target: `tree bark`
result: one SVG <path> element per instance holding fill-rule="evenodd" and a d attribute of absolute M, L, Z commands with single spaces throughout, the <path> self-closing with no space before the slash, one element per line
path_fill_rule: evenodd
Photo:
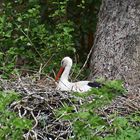
<path fill-rule="evenodd" d="M 99 23 L 98 21 L 96 36 L 95 41 L 93 46 L 93 50 L 90 63 L 91 72 L 90 77 L 91 80 L 102 77 L 108 79 L 121 79 L 125 81 L 125 85 L 128 90 L 129 93 L 140 93 L 140 0 L 102 0 L 102 3 L 99 15 Z"/>

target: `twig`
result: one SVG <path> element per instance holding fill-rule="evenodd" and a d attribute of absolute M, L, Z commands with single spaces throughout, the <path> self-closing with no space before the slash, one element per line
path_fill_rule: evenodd
<path fill-rule="evenodd" d="M 43 62 L 45 62 L 38 50 L 37 50 L 35 46 L 29 37 L 28 34 L 27 34 L 22 30 L 24 29 L 20 29 L 16 23 L 15 24 L 22 33 L 23 33 L 30 43 L 34 48 L 37 53 L 40 57 Z"/>
<path fill-rule="evenodd" d="M 51 60 L 54 56 L 56 54 L 52 54 L 50 58 L 48 60 L 43 66 L 42 68 L 43 70 L 46 66 Z"/>
<path fill-rule="evenodd" d="M 87 56 L 86 60 L 79 72 L 76 76 L 74 80 L 76 80 L 85 67 L 89 59 L 94 47 L 92 45 L 92 47 L 89 52 Z"/>
<path fill-rule="evenodd" d="M 34 120 L 35 120 L 35 124 L 32 128 L 32 129 L 36 128 L 37 124 L 38 126 L 38 121 L 33 112 L 32 110 L 31 113 L 31 114 Z"/>
<path fill-rule="evenodd" d="M 38 73 L 39 80 L 38 78 L 39 81 L 40 79 L 40 77 L 42 69 L 42 64 L 41 62 L 40 67 Z"/>

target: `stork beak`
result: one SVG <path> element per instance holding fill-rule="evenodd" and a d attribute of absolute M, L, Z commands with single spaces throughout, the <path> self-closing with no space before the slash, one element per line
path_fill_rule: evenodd
<path fill-rule="evenodd" d="M 59 81 L 58 80 L 63 72 L 64 71 L 64 67 L 63 68 L 62 66 L 57 74 L 56 79 L 55 77 L 55 81 Z"/>

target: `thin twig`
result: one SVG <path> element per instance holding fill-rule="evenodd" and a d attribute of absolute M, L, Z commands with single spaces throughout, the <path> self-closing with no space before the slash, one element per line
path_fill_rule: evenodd
<path fill-rule="evenodd" d="M 32 128 L 32 129 L 36 128 L 37 124 L 38 126 L 38 121 L 33 112 L 32 110 L 31 113 L 31 114 L 34 120 L 35 120 L 35 124 Z"/>
<path fill-rule="evenodd" d="M 43 62 L 45 62 L 38 50 L 37 50 L 35 46 L 29 37 L 23 30 L 24 29 L 19 28 L 17 24 L 15 22 L 15 24 L 18 28 L 25 36 L 28 40 L 30 42 L 31 46 L 33 46 L 35 50 L 40 57 Z"/>
<path fill-rule="evenodd" d="M 92 45 L 92 47 L 89 52 L 87 56 L 86 60 L 79 72 L 76 76 L 74 80 L 76 80 L 81 73 L 85 67 L 89 59 L 94 47 Z"/>

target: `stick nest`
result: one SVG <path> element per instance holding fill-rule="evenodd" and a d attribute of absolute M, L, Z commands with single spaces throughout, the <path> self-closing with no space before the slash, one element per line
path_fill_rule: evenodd
<path fill-rule="evenodd" d="M 12 79 L 8 80 L 3 80 L 5 79 L 0 78 L 0 89 L 4 91 L 7 91 L 12 90 L 17 92 L 21 94 L 22 98 L 19 102 L 14 102 L 10 105 L 10 109 L 18 113 L 19 117 L 25 117 L 34 120 L 32 129 L 28 132 L 24 134 L 24 136 L 25 140 L 30 140 L 28 139 L 35 140 L 64 140 L 71 136 L 72 135 L 72 131 L 71 124 L 69 121 L 62 121 L 60 118 L 56 117 L 55 110 L 64 105 L 64 101 L 65 102 L 69 104 L 73 104 L 71 100 L 73 97 L 71 93 L 58 91 L 55 90 L 55 84 L 54 80 L 49 77 L 44 77 L 46 78 L 41 79 L 35 76 L 32 76 L 20 77 L 19 76 L 13 80 Z M 105 117 L 108 122 L 108 123 L 112 123 L 108 120 L 108 116 L 113 113 L 117 113 L 124 116 L 125 115 L 140 110 L 140 94 L 125 94 L 127 95 L 120 96 L 116 99 L 109 105 L 97 110 L 98 114 L 104 117 Z M 81 101 L 74 105 L 77 107 L 81 104 Z"/>

